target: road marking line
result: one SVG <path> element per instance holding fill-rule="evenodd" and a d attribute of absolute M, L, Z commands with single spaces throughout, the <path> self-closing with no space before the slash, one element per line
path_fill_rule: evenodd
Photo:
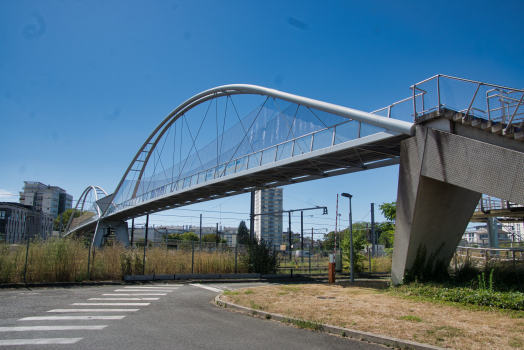
<path fill-rule="evenodd" d="M 10 327 L 0 327 L 0 332 L 11 332 L 32 331 L 45 331 L 68 330 L 100 330 L 108 326 L 106 325 L 96 325 L 92 326 L 32 326 Z"/>
<path fill-rule="evenodd" d="M 111 300 L 118 301 L 116 300 L 125 301 L 133 301 L 148 300 L 150 301 L 155 300 L 159 300 L 159 298 L 91 298 L 87 300 Z"/>
<path fill-rule="evenodd" d="M 0 346 L 21 345 L 34 345 L 57 344 L 73 344 L 79 341 L 84 338 L 43 338 L 39 339 L 18 339 L 0 340 Z"/>
<path fill-rule="evenodd" d="M 139 289 L 116 289 L 118 290 L 114 290 L 114 292 L 144 292 L 147 290 Z M 154 290 L 155 292 L 159 291 L 158 292 L 166 293 L 173 292 L 173 290 Z"/>
<path fill-rule="evenodd" d="M 126 286 L 123 288 L 128 289 L 150 289 L 155 290 L 162 289 L 175 290 L 179 288 L 180 287 L 173 287 L 165 286 L 167 287 L 159 286 Z"/>
<path fill-rule="evenodd" d="M 58 320 L 115 320 L 122 319 L 126 316 L 42 316 L 40 317 L 27 317 L 17 320 L 20 321 L 37 321 Z"/>
<path fill-rule="evenodd" d="M 151 304 L 149 303 L 74 303 L 70 305 L 81 306 L 147 306 Z"/>
<path fill-rule="evenodd" d="M 133 294 L 128 293 L 124 293 L 118 294 L 120 293 L 116 293 L 112 294 L 101 294 L 104 296 L 164 296 L 168 295 L 164 293 L 131 293 Z"/>
<path fill-rule="evenodd" d="M 189 284 L 189 285 L 205 289 L 216 292 L 220 293 L 224 291 L 223 290 L 216 288 L 208 286 L 206 286 L 199 284 Z"/>
<path fill-rule="evenodd" d="M 179 285 L 175 285 L 171 286 L 166 284 L 156 284 L 154 285 L 150 285 L 153 287 L 163 287 L 174 288 L 178 288 L 181 286 Z"/>
<path fill-rule="evenodd" d="M 54 310 L 50 310 L 47 312 L 65 313 L 69 313 L 69 312 L 73 313 L 82 312 L 135 312 L 139 310 L 140 309 L 52 309 Z"/>

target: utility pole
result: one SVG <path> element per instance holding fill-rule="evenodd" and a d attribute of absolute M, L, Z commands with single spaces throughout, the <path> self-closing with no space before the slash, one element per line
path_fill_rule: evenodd
<path fill-rule="evenodd" d="M 216 223 L 216 243 L 218 249 L 219 237 L 219 225 L 220 224 Z"/>
<path fill-rule="evenodd" d="M 133 246 L 134 230 L 134 216 L 132 219 L 131 237 L 131 240 L 130 245 L 131 249 Z"/>
<path fill-rule="evenodd" d="M 372 252 L 372 256 L 375 257 L 376 257 L 377 252 L 378 253 L 375 248 L 376 240 L 375 236 L 374 217 L 374 203 L 371 203 L 371 234 Z M 377 246 L 377 251 L 378 249 L 378 244 Z"/>
<path fill-rule="evenodd" d="M 291 226 L 291 211 L 287 214 L 289 214 L 289 218 L 288 233 L 289 247 L 290 253 L 289 251 L 290 262 L 292 259 L 292 243 Z"/>
<path fill-rule="evenodd" d="M 301 251 L 303 251 L 304 247 L 304 240 L 303 223 L 303 211 L 301 211 Z"/>
<path fill-rule="evenodd" d="M 200 226 L 199 230 L 200 238 L 200 251 L 202 247 L 202 245 L 201 247 L 202 241 L 202 214 L 200 214 Z"/>
<path fill-rule="evenodd" d="M 338 221 L 338 193 L 337 193 L 336 210 L 336 214 L 335 231 L 335 237 L 334 252 L 336 255 L 337 247 L 337 241 L 338 229 L 337 231 L 338 225 L 337 227 Z"/>
<path fill-rule="evenodd" d="M 254 238 L 254 231 L 255 225 L 254 221 L 255 217 L 255 193 L 253 190 L 251 193 L 251 197 L 250 223 L 250 240 L 252 241 Z"/>
<path fill-rule="evenodd" d="M 143 275 L 145 275 L 145 267 L 146 251 L 148 236 L 148 231 L 149 213 L 146 217 L 145 237 L 144 242 L 144 248 L 143 265 Z"/>

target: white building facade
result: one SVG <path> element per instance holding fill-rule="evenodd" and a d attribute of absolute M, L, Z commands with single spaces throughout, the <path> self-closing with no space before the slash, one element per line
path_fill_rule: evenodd
<path fill-rule="evenodd" d="M 259 239 L 263 239 L 269 242 L 273 245 L 277 245 L 279 246 L 283 244 L 283 220 L 282 213 L 277 213 L 277 214 L 255 215 L 255 236 Z M 259 190 L 255 192 L 255 214 L 261 214 L 282 211 L 283 209 L 283 188 L 267 188 L 269 189 Z"/>
<path fill-rule="evenodd" d="M 19 204 L 34 206 L 36 211 L 40 211 L 55 218 L 61 213 L 68 209 L 72 208 L 73 197 L 60 187 L 47 185 L 39 182 L 24 181 L 23 192 L 20 192 Z"/>

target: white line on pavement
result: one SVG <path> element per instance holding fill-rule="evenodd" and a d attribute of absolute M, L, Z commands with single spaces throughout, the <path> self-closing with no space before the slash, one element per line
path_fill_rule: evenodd
<path fill-rule="evenodd" d="M 144 292 L 147 290 L 139 289 L 116 289 L 118 290 L 114 290 L 114 292 Z M 173 290 L 153 290 L 156 292 L 160 292 L 164 293 L 173 292 Z M 152 291 L 151 289 L 150 291 Z"/>
<path fill-rule="evenodd" d="M 123 301 L 135 301 L 146 300 L 150 301 L 155 300 L 159 300 L 159 298 L 133 298 L 129 297 L 131 298 L 91 298 L 87 300 L 104 300 Z"/>
<path fill-rule="evenodd" d="M 139 310 L 140 309 L 52 309 L 54 310 L 49 310 L 48 312 L 65 313 L 69 313 L 88 312 L 135 312 Z"/>
<path fill-rule="evenodd" d="M 7 332 L 36 331 L 44 331 L 67 330 L 100 330 L 108 326 L 106 325 L 96 325 L 92 326 L 32 326 L 10 327 L 0 327 L 0 332 Z"/>
<path fill-rule="evenodd" d="M 149 303 L 74 303 L 70 305 L 81 306 L 147 306 L 151 304 Z"/>
<path fill-rule="evenodd" d="M 40 339 L 18 339 L 0 340 L 0 346 L 21 345 L 34 345 L 57 344 L 73 344 L 79 341 L 84 338 L 44 338 Z"/>
<path fill-rule="evenodd" d="M 161 286 L 126 286 L 123 288 L 128 289 L 142 289 L 155 290 L 162 289 L 175 290 L 179 288 L 177 285 L 177 287 Z"/>
<path fill-rule="evenodd" d="M 20 321 L 37 321 L 58 320 L 117 320 L 122 319 L 126 316 L 40 316 L 38 317 L 27 317 L 17 320 Z"/>
<path fill-rule="evenodd" d="M 219 292 L 223 292 L 223 290 L 216 288 L 208 286 L 206 286 L 199 284 L 189 284 L 189 285 L 205 289 L 216 292 L 221 293 Z"/>
<path fill-rule="evenodd" d="M 118 294 L 120 293 L 116 293 L 112 294 L 101 294 L 104 296 L 164 296 L 168 295 L 164 293 L 131 293 L 133 294 L 128 293 L 124 293 Z"/>

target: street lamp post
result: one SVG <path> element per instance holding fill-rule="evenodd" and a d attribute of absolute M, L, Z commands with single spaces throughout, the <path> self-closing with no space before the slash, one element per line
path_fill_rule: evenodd
<path fill-rule="evenodd" d="M 350 240 L 350 282 L 353 283 L 354 281 L 354 266 L 353 247 L 353 242 L 352 221 L 352 212 L 351 201 L 352 195 L 351 195 L 347 193 L 342 193 L 341 196 L 349 198 L 349 220 Z"/>

